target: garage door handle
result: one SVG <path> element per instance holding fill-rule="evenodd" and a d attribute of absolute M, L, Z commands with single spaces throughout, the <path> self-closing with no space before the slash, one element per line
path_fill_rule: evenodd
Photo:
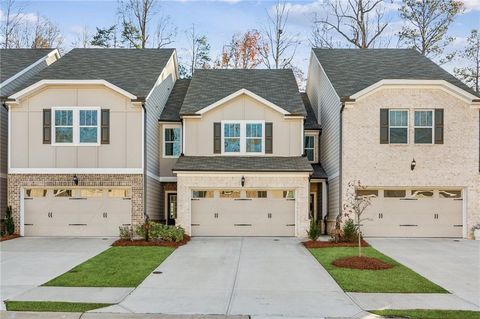
<path fill-rule="evenodd" d="M 286 224 L 286 226 L 291 227 L 291 226 L 295 226 L 295 224 Z"/>
<path fill-rule="evenodd" d="M 53 213 L 51 212 L 50 212 L 47 214 L 48 218 L 52 218 L 53 217 Z"/>
<path fill-rule="evenodd" d="M 107 218 L 108 217 L 108 213 L 106 212 L 103 213 L 103 218 Z"/>
<path fill-rule="evenodd" d="M 398 226 L 405 227 L 418 227 L 418 225 L 412 224 L 401 224 Z"/>

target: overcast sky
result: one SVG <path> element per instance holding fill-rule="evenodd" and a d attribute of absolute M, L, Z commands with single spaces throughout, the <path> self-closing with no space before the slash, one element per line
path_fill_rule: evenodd
<path fill-rule="evenodd" d="M 276 1 L 255 1 L 227 0 L 205 1 L 179 0 L 177 1 L 160 1 L 157 17 L 152 20 L 153 27 L 156 19 L 161 16 L 169 16 L 171 20 L 178 28 L 178 32 L 175 43 L 169 46 L 177 48 L 180 57 L 184 56 L 187 45 L 185 30 L 195 23 L 198 32 L 206 35 L 210 43 L 214 60 L 220 53 L 223 45 L 228 42 L 234 33 L 244 32 L 251 29 L 261 29 L 266 23 L 267 12 L 271 10 Z M 61 1 L 35 0 L 26 2 L 26 12 L 34 16 L 39 14 L 45 16 L 60 27 L 65 38 L 64 46 L 67 51 L 72 48 L 71 44 L 80 30 L 86 26 L 92 35 L 95 31 L 95 27 L 107 27 L 113 25 L 117 19 L 116 14 L 117 2 L 104 0 L 90 1 L 65 0 Z M 290 11 L 289 24 L 286 31 L 292 34 L 297 34 L 302 43 L 298 49 L 294 63 L 306 72 L 310 50 L 308 39 L 311 33 L 313 14 L 317 13 L 321 15 L 326 11 L 322 1 L 311 1 L 287 1 Z M 459 49 L 465 44 L 465 40 L 471 30 L 480 27 L 480 0 L 465 0 L 466 12 L 457 18 L 450 30 L 449 34 L 457 37 L 451 49 Z M 395 34 L 400 30 L 402 24 L 399 19 L 397 10 L 400 2 L 385 2 L 389 9 L 389 16 L 390 24 L 382 41 L 392 47 L 398 46 Z M 461 61 L 456 61 L 444 67 L 450 71 Z M 0 12 L 0 19 L 4 16 Z"/>

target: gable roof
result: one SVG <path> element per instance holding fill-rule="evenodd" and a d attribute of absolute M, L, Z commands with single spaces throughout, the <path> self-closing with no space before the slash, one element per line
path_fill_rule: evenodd
<path fill-rule="evenodd" d="M 21 87 L 18 88 L 17 92 L 42 80 L 104 80 L 134 95 L 139 99 L 145 99 L 154 86 L 159 76 L 174 52 L 174 49 L 110 49 L 98 48 L 88 49 L 78 48 L 70 51 L 55 63 L 46 68 L 30 79 Z"/>
<path fill-rule="evenodd" d="M 0 83 L 1 83 L 15 75 L 36 62 L 41 59 L 45 57 L 56 49 L 49 48 L 47 49 L 0 49 Z"/>
<path fill-rule="evenodd" d="M 179 115 L 191 115 L 241 90 L 247 90 L 292 114 L 306 116 L 306 112 L 303 104 L 293 72 L 291 69 L 225 69 L 198 69 L 194 73 Z"/>
<path fill-rule="evenodd" d="M 180 110 L 182 106 L 185 97 L 191 80 L 189 79 L 177 79 L 174 85 L 163 110 L 160 116 L 160 121 L 173 122 L 180 122 Z"/>
<path fill-rule="evenodd" d="M 307 114 L 306 119 L 305 117 L 304 129 L 309 130 L 320 130 L 321 126 L 318 122 L 317 118 L 314 111 L 309 99 L 307 93 L 302 92 L 301 95 Z"/>
<path fill-rule="evenodd" d="M 444 80 L 474 95 L 480 96 L 459 80 L 432 61 L 414 49 L 328 49 L 314 48 L 313 51 L 328 77 L 334 88 L 340 98 L 346 98 L 382 80 L 387 79 L 432 80 Z"/>

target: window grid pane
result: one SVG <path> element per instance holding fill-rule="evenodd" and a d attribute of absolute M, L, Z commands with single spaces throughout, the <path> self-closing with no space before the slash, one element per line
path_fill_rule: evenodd
<path fill-rule="evenodd" d="M 164 132 L 165 136 L 164 138 L 165 140 L 165 155 L 168 156 L 176 156 L 176 157 L 180 156 L 181 150 L 180 138 L 181 130 L 180 128 L 165 128 Z"/>
<path fill-rule="evenodd" d="M 79 110 L 79 133 L 80 143 L 98 143 L 98 131 L 97 110 Z"/>
<path fill-rule="evenodd" d="M 391 110 L 389 113 L 390 120 L 389 121 L 389 142 L 392 144 L 408 144 L 408 111 L 404 110 Z"/>
<path fill-rule="evenodd" d="M 304 150 L 308 160 L 312 163 L 315 159 L 315 151 L 314 147 L 315 143 L 315 137 L 313 136 L 305 136 L 304 141 Z"/>

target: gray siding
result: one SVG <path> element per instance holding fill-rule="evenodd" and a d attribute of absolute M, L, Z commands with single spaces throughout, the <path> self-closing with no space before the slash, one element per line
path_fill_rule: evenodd
<path fill-rule="evenodd" d="M 160 215 L 161 211 L 163 211 L 163 207 L 161 205 L 161 185 L 158 179 L 147 176 L 147 213 L 150 219 L 155 221 L 163 219 Z"/>

